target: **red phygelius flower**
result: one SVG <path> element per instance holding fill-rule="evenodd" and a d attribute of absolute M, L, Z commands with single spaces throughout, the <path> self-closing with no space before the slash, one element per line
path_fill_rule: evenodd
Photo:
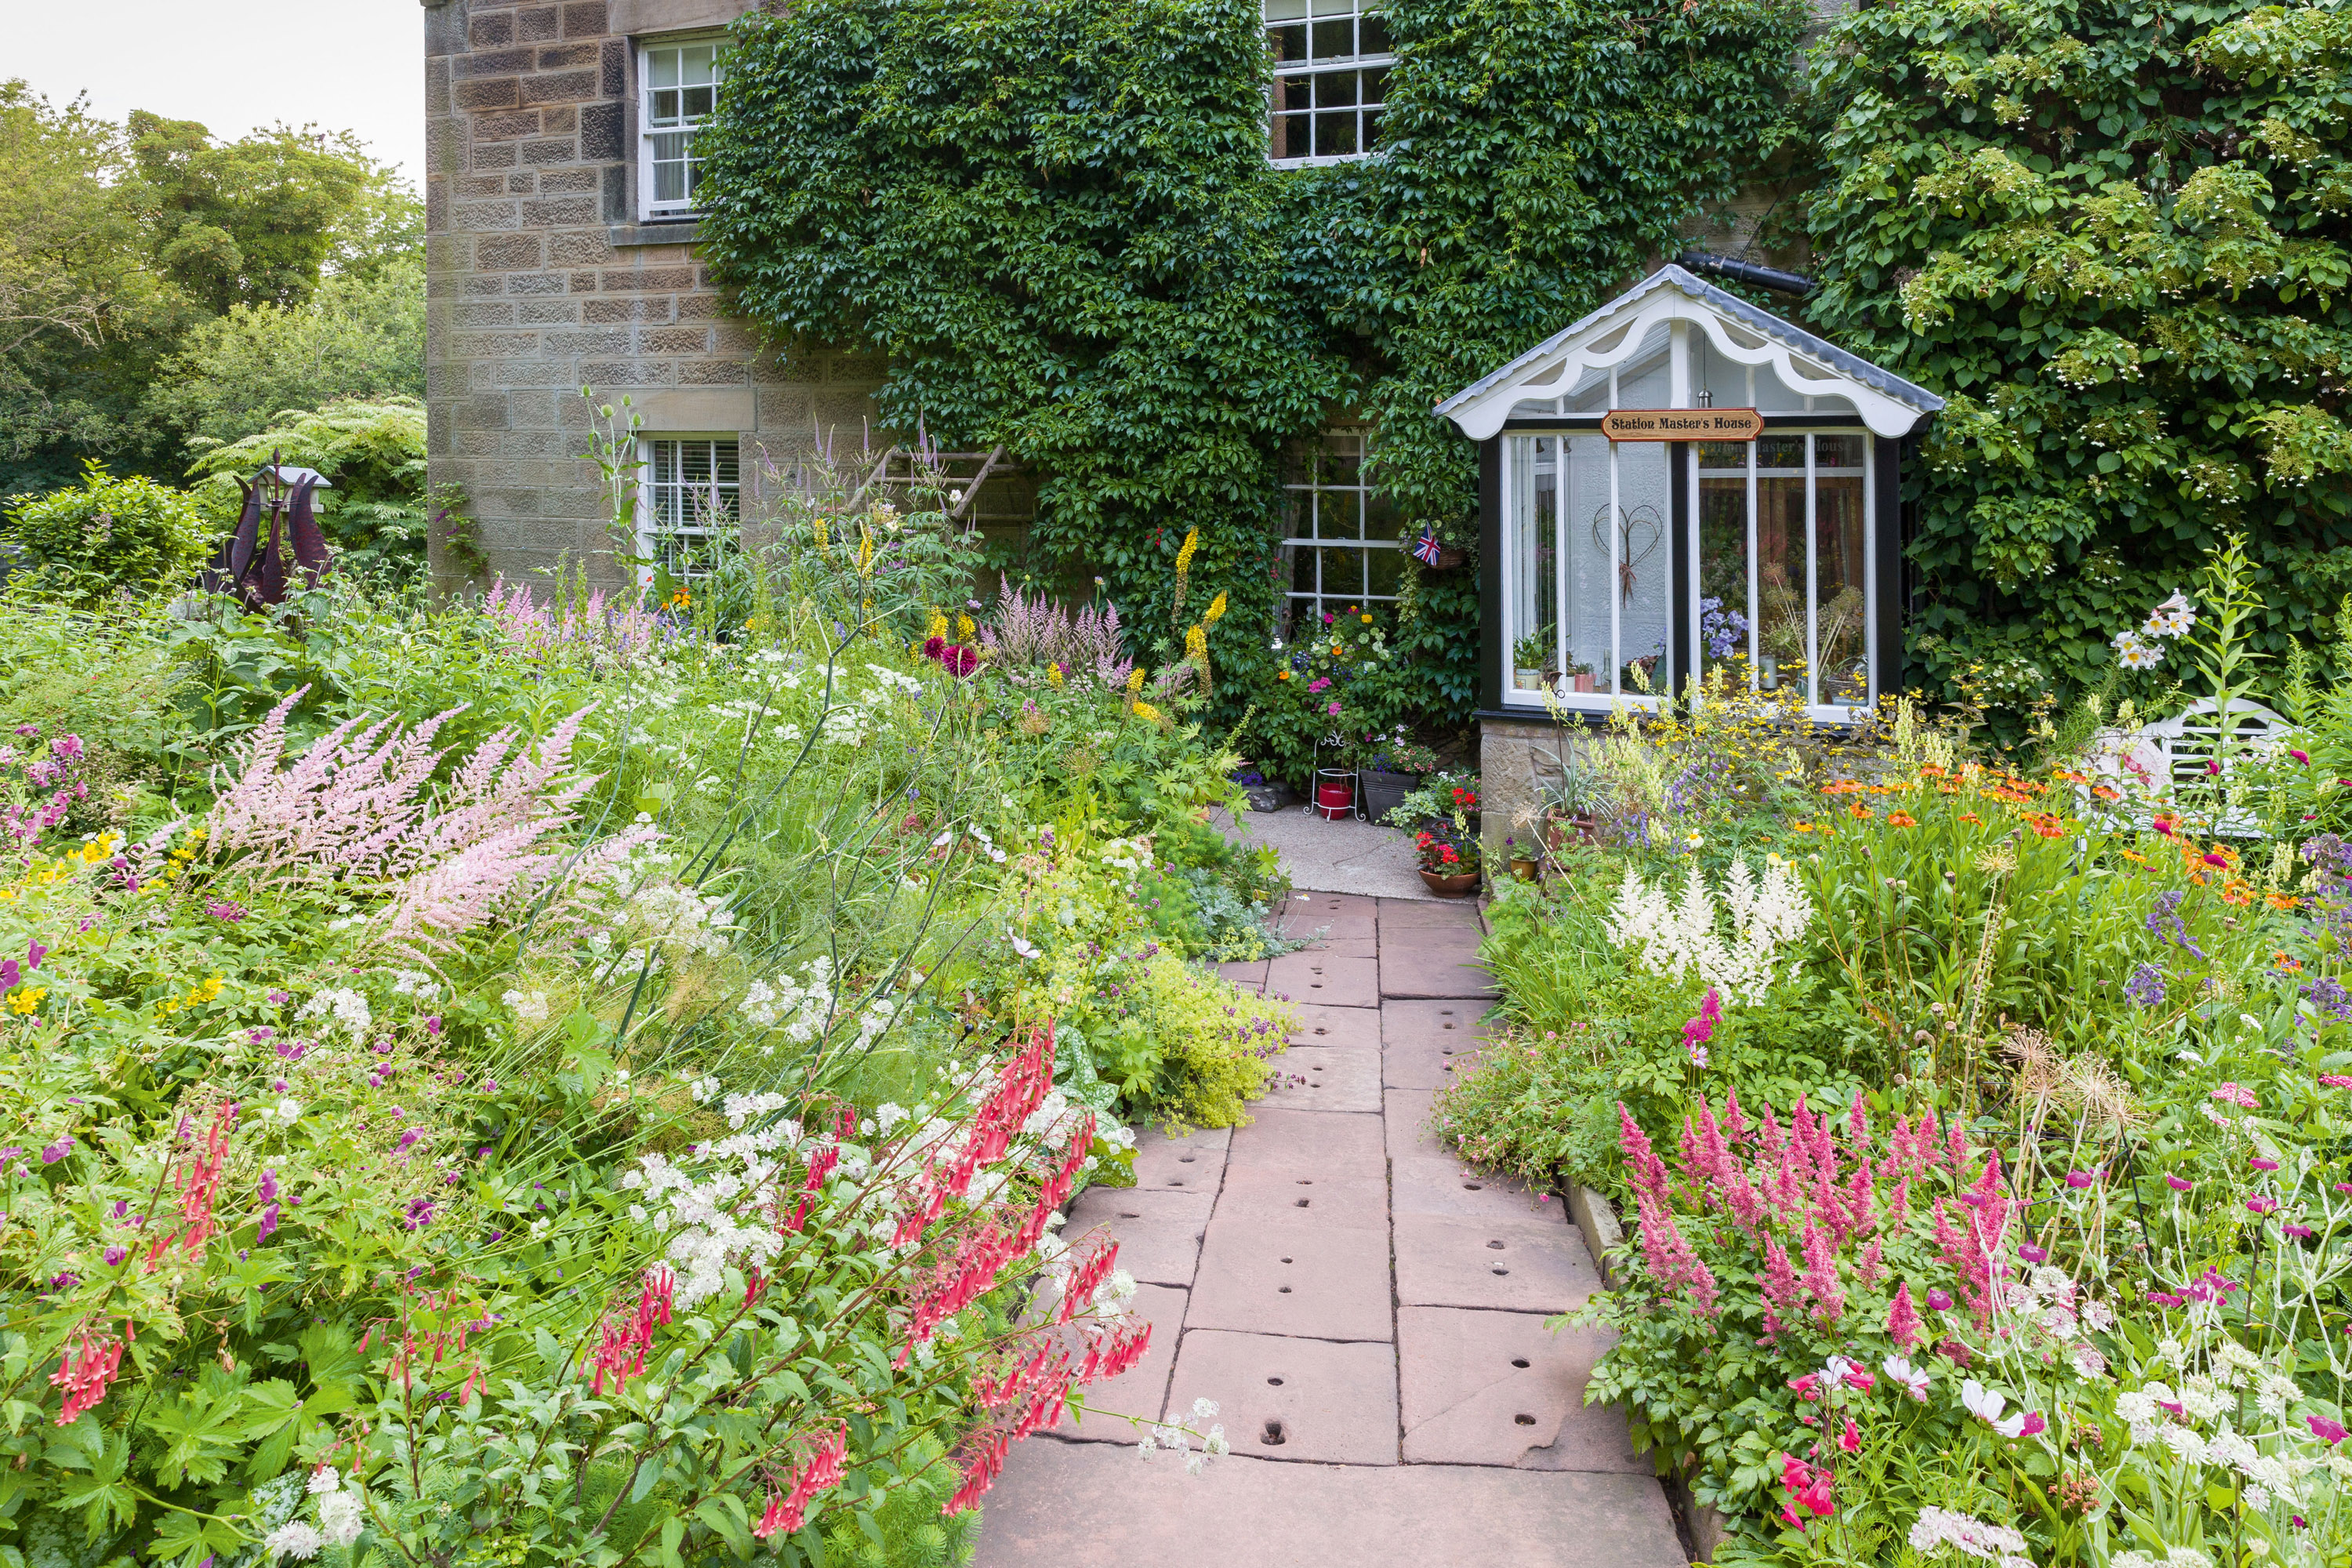
<path fill-rule="evenodd" d="M 58 1368 L 50 1377 L 52 1384 L 64 1390 L 64 1403 L 56 1425 L 69 1427 L 82 1413 L 100 1403 L 118 1372 L 124 1345 L 135 1334 L 131 1323 L 126 1319 L 122 1339 L 93 1334 L 85 1327 L 77 1339 L 69 1342 Z"/>

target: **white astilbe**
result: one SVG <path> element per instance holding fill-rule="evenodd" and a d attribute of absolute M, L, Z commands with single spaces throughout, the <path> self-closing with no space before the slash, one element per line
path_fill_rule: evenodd
<path fill-rule="evenodd" d="M 1689 865 L 1681 899 L 1670 900 L 1663 888 L 1653 889 L 1630 868 L 1604 927 L 1613 946 L 1638 951 L 1643 968 L 1677 981 L 1692 969 L 1732 1004 L 1751 1005 L 1761 1001 L 1776 979 L 1796 977 L 1799 964 L 1778 965 L 1779 950 L 1802 934 L 1813 911 L 1793 864 L 1772 857 L 1760 880 L 1744 860 L 1733 861 L 1720 912 L 1696 862 Z"/>

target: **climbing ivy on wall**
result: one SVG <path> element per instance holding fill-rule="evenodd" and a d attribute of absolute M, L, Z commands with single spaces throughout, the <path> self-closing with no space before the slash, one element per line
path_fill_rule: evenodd
<path fill-rule="evenodd" d="M 1077 573 L 1101 573 L 1132 624 L 1162 621 L 1175 549 L 1189 528 L 1202 534 L 1192 577 L 1232 593 L 1234 625 L 1264 633 L 1279 590 L 1280 445 L 1351 414 L 1373 424 L 1378 477 L 1410 521 L 1474 543 L 1475 449 L 1430 414 L 1433 402 L 1569 323 L 1634 279 L 1700 205 L 1727 195 L 1780 135 L 1790 52 L 1802 13 L 1782 0 L 1400 0 L 1389 9 L 1397 50 L 1379 158 L 1312 170 L 1276 170 L 1266 163 L 1264 117 L 1270 71 L 1257 0 L 807 0 L 743 20 L 717 117 L 701 140 L 710 205 L 704 248 L 742 309 L 785 347 L 863 345 L 888 355 L 883 416 L 960 447 L 1003 445 L 1044 475 L 1032 549 Z M 1438 717 L 1462 715 L 1475 700 L 1475 576 L 1411 573 L 1398 706 Z"/>
<path fill-rule="evenodd" d="M 1919 508 L 1914 552 L 1926 604 L 1911 632 L 1915 665 L 1950 695 L 1966 680 L 2011 704 L 2099 681 L 2113 667 L 2108 639 L 2189 578 L 2200 555 L 2228 531 L 2243 531 L 2263 564 L 2270 646 L 2335 633 L 2333 604 L 2352 587 L 2352 435 L 2341 419 L 2352 307 L 2346 298 L 2352 165 L 2345 161 L 2352 15 L 2330 10 L 2104 0 L 1885 0 L 1842 20 L 1821 55 L 1828 179 L 1810 210 L 1821 290 L 1811 314 L 1832 337 L 1948 395 L 1906 487 Z"/>

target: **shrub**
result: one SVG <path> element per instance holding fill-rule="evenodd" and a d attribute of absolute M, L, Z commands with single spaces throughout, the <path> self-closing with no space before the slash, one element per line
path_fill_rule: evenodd
<path fill-rule="evenodd" d="M 175 584 L 189 575 L 205 556 L 211 531 L 202 510 L 190 497 L 141 476 L 115 477 L 92 459 L 79 488 L 65 488 L 20 502 L 9 510 L 6 536 L 58 588 L 75 597 L 96 597 L 119 588 L 157 588 Z"/>

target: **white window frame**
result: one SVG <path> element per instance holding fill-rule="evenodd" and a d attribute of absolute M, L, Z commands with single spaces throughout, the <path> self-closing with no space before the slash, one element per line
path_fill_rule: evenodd
<path fill-rule="evenodd" d="M 694 187 L 701 160 L 691 153 L 692 134 L 708 120 L 708 113 L 688 114 L 682 102 L 676 117 L 658 116 L 660 92 L 667 90 L 688 91 L 688 87 L 667 89 L 656 87 L 657 57 L 678 53 L 683 75 L 683 51 L 711 49 L 711 81 L 693 87 L 708 86 L 714 100 L 724 73 L 725 34 L 706 34 L 661 37 L 636 40 L 638 146 L 637 170 L 638 210 L 640 221 L 681 221 L 697 217 L 702 210 L 694 200 Z M 657 155 L 666 151 L 665 139 L 682 137 L 684 145 L 678 162 L 684 172 L 685 194 L 668 201 L 657 197 L 659 166 L 672 161 Z"/>
<path fill-rule="evenodd" d="M 1807 660 L 1805 716 L 1822 723 L 1849 723 L 1867 713 L 1878 698 L 1879 634 L 1876 442 L 1869 430 L 1851 424 L 1772 426 L 1766 435 L 1806 438 L 1805 571 Z M 1822 702 L 1824 677 L 1819 667 L 1821 596 L 1817 505 L 1821 479 L 1855 477 L 1853 468 L 1820 470 L 1818 437 L 1858 437 L 1862 450 L 1863 614 L 1865 700 L 1860 703 Z M 1517 687 L 1511 651 L 1528 628 L 1517 625 L 1519 555 L 1514 545 L 1519 451 L 1513 437 L 1596 437 L 1593 423 L 1570 426 L 1510 428 L 1501 438 L 1502 574 L 1503 707 L 1541 711 L 1547 707 L 1545 693 Z M 1702 669 L 1700 498 L 1697 442 L 1683 445 L 1686 480 L 1685 549 L 1692 567 L 1684 605 L 1685 671 Z M 1758 466 L 1755 442 L 1747 452 L 1747 574 L 1748 668 L 1750 689 L 1758 684 L 1761 635 L 1757 564 Z M 1554 691 L 1551 699 L 1567 710 L 1604 713 L 1619 703 L 1637 710 L 1655 710 L 1660 700 L 1628 689 L 1619 692 Z M 1562 580 L 1557 602 L 1566 605 L 1567 545 L 1564 456 L 1561 500 L 1555 505 L 1553 560 Z M 1556 662 L 1564 668 L 1568 658 L 1566 616 L 1562 614 L 1556 630 Z M 1610 447 L 1612 505 L 1619 489 L 1620 446 Z M 1621 607 L 1612 595 L 1612 642 L 1622 645 Z M 1612 668 L 1622 674 L 1622 646 L 1612 646 Z M 1619 539 L 1612 534 L 1610 571 L 1616 574 Z M 1709 468 L 1710 476 L 1739 471 Z"/>
<path fill-rule="evenodd" d="M 1354 161 L 1371 156 L 1378 126 L 1367 133 L 1364 121 L 1367 110 L 1377 116 L 1385 110 L 1385 82 L 1377 103 L 1362 103 L 1365 74 L 1392 68 L 1396 57 L 1392 50 L 1317 58 L 1311 44 L 1316 24 L 1345 20 L 1358 29 L 1368 16 L 1384 15 L 1380 0 L 1264 0 L 1262 14 L 1270 56 L 1275 50 L 1274 28 L 1304 24 L 1307 29 L 1308 53 L 1303 60 L 1275 63 L 1275 81 L 1269 92 L 1268 161 L 1276 167 L 1318 166 Z M 1275 156 L 1274 138 L 1286 112 L 1282 100 L 1284 79 L 1307 78 L 1315 83 L 1309 92 L 1319 95 L 1322 78 L 1355 77 L 1355 102 L 1350 106 L 1355 118 L 1357 151 L 1342 153 Z M 1307 120 L 1311 146 L 1318 115 L 1309 110 Z M 1297 11 L 1297 16 L 1276 16 L 1276 11 Z M 1361 44 L 1360 31 L 1353 41 Z"/>
<path fill-rule="evenodd" d="M 1514 607 L 1518 599 L 1517 554 L 1511 542 L 1518 465 L 1522 460 L 1515 437 L 1549 438 L 1556 442 L 1557 486 L 1551 546 L 1558 612 L 1554 626 L 1554 665 L 1564 669 L 1569 661 L 1567 602 L 1570 557 L 1567 441 L 1572 437 L 1600 438 L 1597 423 L 1559 428 L 1510 430 L 1501 441 L 1504 528 L 1502 604 L 1504 662 L 1503 705 L 1542 710 L 1548 706 L 1544 692 L 1517 687 L 1512 655 L 1525 630 L 1517 625 Z M 1656 711 L 1662 697 L 1642 692 L 1623 681 L 1623 595 L 1611 589 L 1609 689 L 1585 693 L 1570 689 L 1552 692 L 1551 699 L 1564 710 L 1604 714 L 1620 705 L 1640 712 Z M 1610 513 L 1620 516 L 1622 485 L 1620 443 L 1608 447 Z M 1609 528 L 1609 583 L 1619 581 L 1623 531 Z"/>
<path fill-rule="evenodd" d="M 637 441 L 636 553 L 648 562 L 661 558 L 664 542 L 720 537 L 731 528 L 740 528 L 741 517 L 741 437 L 738 432 L 696 433 L 640 433 Z M 707 486 L 680 478 L 663 478 L 658 447 L 675 447 L 681 460 L 694 446 L 707 447 L 711 468 L 717 469 L 719 447 L 733 448 L 734 479 Z M 711 526 L 707 510 L 695 510 L 697 498 L 714 488 L 728 509 L 726 524 Z M 674 575 L 689 582 L 705 580 L 709 571 L 679 570 L 673 560 L 667 563 Z M 639 585 L 650 585 L 655 576 L 652 564 L 638 566 Z"/>
<path fill-rule="evenodd" d="M 1302 605 L 1319 625 L 1321 616 L 1331 605 L 1394 604 L 1399 595 L 1368 593 L 1358 587 L 1327 590 L 1323 584 L 1324 550 L 1352 550 L 1367 555 L 1374 550 L 1402 551 L 1402 529 L 1395 540 L 1376 540 L 1365 537 L 1372 501 L 1380 493 L 1379 487 L 1363 481 L 1363 467 L 1370 453 L 1368 433 L 1359 428 L 1334 428 L 1315 437 L 1318 446 L 1338 437 L 1360 442 L 1356 484 L 1326 483 L 1311 476 L 1307 483 L 1284 482 L 1285 498 L 1298 497 L 1301 502 L 1296 515 L 1306 519 L 1305 532 L 1287 532 L 1282 542 L 1283 595 L 1292 628 L 1299 625 L 1295 616 Z M 1323 496 L 1353 494 L 1358 533 L 1353 540 L 1322 535 Z M 1302 548 L 1315 552 L 1316 587 L 1310 591 L 1298 591 L 1295 574 L 1296 552 Z M 1369 584 L 1370 563 L 1368 558 L 1358 574 L 1359 584 Z"/>

